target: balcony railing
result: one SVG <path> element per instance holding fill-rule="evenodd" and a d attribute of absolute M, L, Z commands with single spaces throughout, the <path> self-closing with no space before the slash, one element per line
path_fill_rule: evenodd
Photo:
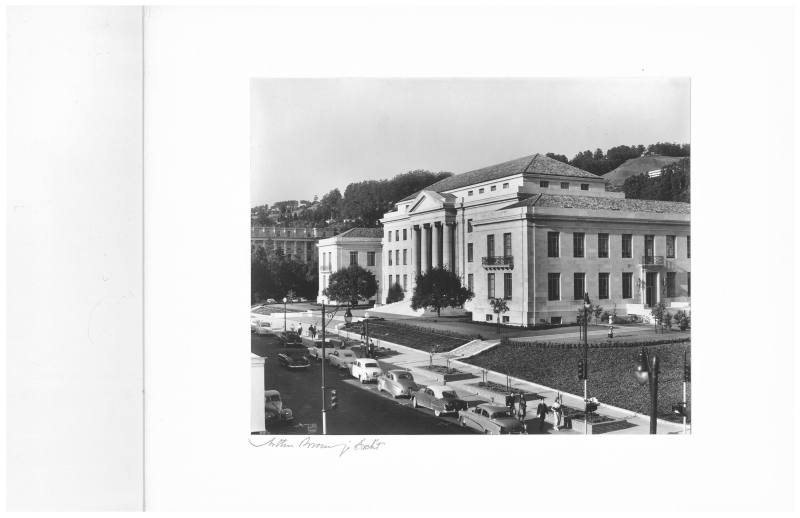
<path fill-rule="evenodd" d="M 665 256 L 649 255 L 645 255 L 647 256 L 642 256 L 641 261 L 641 265 L 664 266 L 665 264 Z"/>
<path fill-rule="evenodd" d="M 513 269 L 514 265 L 513 256 L 492 256 L 488 257 L 482 257 L 482 263 L 483 267 L 487 269 Z"/>

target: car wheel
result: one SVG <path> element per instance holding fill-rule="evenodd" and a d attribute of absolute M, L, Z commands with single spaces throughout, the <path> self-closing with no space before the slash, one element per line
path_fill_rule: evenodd
<path fill-rule="evenodd" d="M 441 411 L 437 410 L 434 410 L 434 415 L 437 417 L 441 416 Z"/>
<path fill-rule="evenodd" d="M 466 424 L 464 419 L 463 418 L 459 418 L 459 425 L 462 427 L 466 427 Z"/>

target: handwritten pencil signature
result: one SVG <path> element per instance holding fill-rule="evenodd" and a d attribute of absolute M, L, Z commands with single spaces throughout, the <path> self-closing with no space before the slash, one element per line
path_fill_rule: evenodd
<path fill-rule="evenodd" d="M 307 436 L 299 440 L 282 437 L 272 437 L 265 442 L 257 443 L 250 439 L 250 444 L 254 447 L 264 447 L 280 449 L 313 450 L 338 450 L 338 456 L 341 457 L 351 451 L 365 452 L 376 451 L 387 444 L 379 439 L 370 439 L 361 438 L 357 443 L 353 444 L 353 441 L 339 442 L 333 442 L 317 439 Z"/>

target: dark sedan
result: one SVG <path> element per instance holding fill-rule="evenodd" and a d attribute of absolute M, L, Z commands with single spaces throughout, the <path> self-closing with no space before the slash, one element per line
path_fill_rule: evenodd
<path fill-rule="evenodd" d="M 310 361 L 305 355 L 281 353 L 277 356 L 281 365 L 287 369 L 294 370 L 307 369 L 310 365 Z"/>

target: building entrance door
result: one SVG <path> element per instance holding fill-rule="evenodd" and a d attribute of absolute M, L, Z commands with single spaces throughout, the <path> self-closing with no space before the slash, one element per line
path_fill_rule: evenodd
<path fill-rule="evenodd" d="M 645 297 L 646 305 L 650 307 L 654 306 L 657 302 L 657 280 L 658 272 L 646 272 Z"/>

